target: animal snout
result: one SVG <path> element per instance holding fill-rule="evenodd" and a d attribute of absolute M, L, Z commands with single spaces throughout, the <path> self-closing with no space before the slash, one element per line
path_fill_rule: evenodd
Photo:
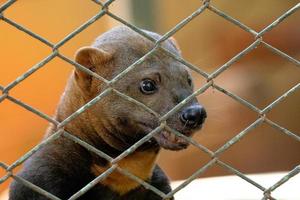
<path fill-rule="evenodd" d="M 192 105 L 184 109 L 181 114 L 180 119 L 181 121 L 186 127 L 195 128 L 203 124 L 205 119 L 207 116 L 207 114 L 203 106 L 196 104 L 197 105 Z"/>

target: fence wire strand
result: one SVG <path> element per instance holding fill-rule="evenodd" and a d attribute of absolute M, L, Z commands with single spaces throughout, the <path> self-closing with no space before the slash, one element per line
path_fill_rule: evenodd
<path fill-rule="evenodd" d="M 59 200 L 59 198 L 13 173 L 13 170 L 24 162 L 45 145 L 62 137 L 69 139 L 108 161 L 112 165 L 106 171 L 97 177 L 84 187 L 68 199 L 73 200 L 77 199 L 113 172 L 117 171 L 140 184 L 147 189 L 152 191 L 164 199 L 169 199 L 212 166 L 217 165 L 240 177 L 242 179 L 262 191 L 262 199 L 276 199 L 270 195 L 273 191 L 296 175 L 300 173 L 300 165 L 296 167 L 285 176 L 273 185 L 266 189 L 258 183 L 248 177 L 237 169 L 220 160 L 219 156 L 262 123 L 266 124 L 300 142 L 300 136 L 283 127 L 275 122 L 267 118 L 267 113 L 292 94 L 299 90 L 300 82 L 261 110 L 246 100 L 237 95 L 214 83 L 214 79 L 228 69 L 237 61 L 260 45 L 264 46 L 272 52 L 292 63 L 297 67 L 300 67 L 300 61 L 263 40 L 263 36 L 269 32 L 284 20 L 299 10 L 300 2 L 277 18 L 276 20 L 258 32 L 214 6 L 209 0 L 204 0 L 201 6 L 163 35 L 160 39 L 156 40 L 136 26 L 132 24 L 115 14 L 109 11 L 109 6 L 117 0 L 109 0 L 105 2 L 98 0 L 90 0 L 100 7 L 99 12 L 55 44 L 30 30 L 12 19 L 7 18 L 4 12 L 17 2 L 16 0 L 10 0 L 0 6 L 0 20 L 34 38 L 52 49 L 53 52 L 6 86 L 0 86 L 0 103 L 6 99 L 49 122 L 53 124 L 57 127 L 57 131 L 52 135 L 42 141 L 20 158 L 10 165 L 0 162 L 0 168 L 6 171 L 6 174 L 0 178 L 0 184 L 12 178 L 44 196 L 50 199 Z M 77 137 L 70 133 L 64 130 L 65 126 L 78 116 L 110 93 L 114 93 L 126 100 L 140 107 L 149 113 L 155 116 L 160 121 L 160 125 L 117 157 L 113 158 Z M 9 91 L 33 74 L 42 67 L 46 67 L 47 63 L 57 57 L 66 62 L 101 81 L 108 85 L 104 91 L 61 122 L 57 121 L 51 117 L 35 108 L 9 95 Z M 152 49 L 130 66 L 111 80 L 107 80 L 99 75 L 87 69 L 83 66 L 59 52 L 59 48 L 86 29 L 92 24 L 104 16 L 108 16 L 121 23 L 150 41 L 155 45 Z M 165 54 L 188 67 L 206 79 L 208 82 L 162 116 L 157 113 L 142 103 L 124 94 L 112 87 L 113 84 L 123 78 L 129 72 L 142 63 L 157 50 L 162 50 Z M 176 188 L 172 190 L 169 194 L 165 194 L 153 186 L 126 170 L 119 167 L 118 162 L 125 158 L 163 129 L 164 129 L 186 140 L 201 151 L 209 155 L 211 159 L 207 164 L 200 168 Z M 209 88 L 213 88 L 258 114 L 258 118 L 247 127 L 214 152 L 193 139 L 186 136 L 168 126 L 166 121 L 170 116 L 178 111 L 193 98 L 203 93 Z M 252 44 L 233 57 L 224 64 L 211 73 L 207 73 L 198 66 L 191 64 L 180 56 L 174 54 L 160 45 L 164 41 L 168 39 L 173 35 L 202 14 L 202 13 L 207 10 L 233 24 L 254 36 Z"/>

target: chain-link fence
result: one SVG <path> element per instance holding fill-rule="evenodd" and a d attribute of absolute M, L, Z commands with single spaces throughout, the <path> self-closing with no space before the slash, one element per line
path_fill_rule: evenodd
<path fill-rule="evenodd" d="M 296 67 L 300 67 L 300 61 L 290 56 L 269 44 L 263 40 L 264 35 L 270 31 L 280 23 L 294 13 L 300 8 L 300 3 L 299 3 L 280 16 L 272 23 L 259 32 L 257 32 L 234 18 L 215 7 L 209 0 L 205 0 L 201 6 L 164 35 L 157 41 L 137 27 L 111 12 L 108 7 L 116 0 L 109 0 L 105 2 L 98 0 L 91 0 L 101 7 L 100 12 L 91 18 L 56 44 L 54 44 L 42 37 L 5 16 L 5 10 L 15 3 L 17 0 L 9 0 L 0 7 L 0 20 L 24 32 L 53 49 L 53 52 L 22 75 L 6 86 L 0 86 L 2 93 L 0 97 L 0 102 L 6 99 L 22 107 L 44 119 L 58 127 L 58 131 L 37 145 L 23 156 L 10 165 L 0 162 L 0 167 L 6 171 L 6 175 L 0 179 L 0 185 L 11 177 L 26 186 L 50 199 L 59 200 L 59 198 L 13 173 L 13 169 L 20 165 L 42 147 L 47 144 L 62 137 L 65 137 L 81 145 L 88 150 L 107 160 L 111 163 L 111 167 L 80 190 L 68 199 L 76 199 L 85 193 L 116 170 L 122 174 L 137 182 L 147 189 L 151 190 L 164 199 L 169 199 L 177 192 L 186 186 L 209 168 L 215 165 L 221 166 L 261 190 L 262 195 L 262 199 L 276 199 L 276 197 L 272 197 L 272 192 L 291 178 L 300 172 L 300 164 L 287 174 L 267 189 L 228 164 L 220 160 L 219 156 L 251 131 L 261 124 L 264 123 L 300 142 L 300 137 L 296 134 L 281 126 L 269 119 L 267 115 L 274 107 L 290 95 L 300 89 L 300 82 L 291 88 L 262 110 L 258 108 L 244 99 L 214 83 L 214 79 L 221 74 L 237 61 L 260 45 L 264 46 L 274 53 L 293 63 Z M 109 93 L 113 93 L 133 103 L 156 116 L 160 120 L 160 125 L 117 157 L 113 158 L 110 156 L 81 140 L 64 129 L 67 124 L 87 109 L 91 107 Z M 50 61 L 57 57 L 71 64 L 75 67 L 104 82 L 108 86 L 104 91 L 85 105 L 61 122 L 59 122 L 42 112 L 13 97 L 9 93 L 12 89 L 45 65 Z M 111 80 L 108 80 L 89 70 L 60 53 L 59 49 L 68 41 L 105 15 L 109 16 L 151 41 L 155 44 L 153 49 Z M 205 78 L 208 82 L 200 88 L 197 88 L 194 93 L 182 101 L 165 114 L 161 116 L 142 103 L 118 91 L 112 87 L 113 84 L 124 77 L 128 72 L 136 67 L 143 62 L 157 50 L 162 50 L 169 56 L 193 70 Z M 203 93 L 211 87 L 223 93 L 249 109 L 257 113 L 258 119 L 214 152 L 192 139 L 181 134 L 167 125 L 166 121 L 170 116 L 178 111 L 193 98 Z M 139 147 L 148 140 L 164 129 L 178 136 L 183 138 L 196 147 L 210 156 L 211 160 L 205 165 L 190 176 L 179 186 L 166 194 L 126 170 L 119 167 L 118 162 L 135 151 Z M 161 46 L 162 43 L 206 10 L 208 10 L 217 15 L 223 18 L 254 36 L 253 43 L 236 55 L 227 62 L 211 73 L 206 72 L 197 66 L 192 64 Z"/>

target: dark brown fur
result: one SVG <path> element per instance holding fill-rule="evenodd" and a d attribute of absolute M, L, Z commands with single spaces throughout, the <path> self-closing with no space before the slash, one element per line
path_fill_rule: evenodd
<path fill-rule="evenodd" d="M 65 126 L 65 130 L 112 157 L 116 157 L 155 128 L 160 124 L 157 118 L 140 107 L 120 97 L 112 92 L 110 93 Z M 62 137 L 44 147 L 30 158 L 25 164 L 24 168 L 19 175 L 27 180 L 62 199 L 67 199 L 111 166 L 107 161 L 66 138 Z M 167 56 L 161 50 L 157 50 L 153 55 L 149 57 L 141 64 L 137 66 L 121 79 L 111 86 L 117 90 L 141 102 L 161 115 L 164 114 L 185 98 L 192 93 L 193 89 L 188 80 L 190 76 L 186 67 Z M 115 77 L 133 63 L 151 50 L 154 44 L 126 27 L 118 27 L 100 36 L 91 47 L 82 47 L 76 54 L 76 61 L 101 76 L 109 80 Z M 188 143 L 184 140 L 166 131 L 162 131 L 131 154 L 119 162 L 118 166 L 127 170 L 141 179 L 150 183 L 167 194 L 171 189 L 167 178 L 155 163 L 160 147 L 173 150 L 179 150 L 187 147 Z M 72 74 L 59 104 L 55 117 L 57 121 L 62 121 L 99 94 L 107 88 L 104 83 L 89 75 L 77 69 Z M 139 199 L 162 199 L 152 192 L 143 188 L 140 184 L 115 171 L 86 193 L 80 199 L 98 200 Z M 11 187 L 9 200 L 34 199 L 47 199 L 18 182 L 14 182 Z M 174 129 L 189 136 L 199 127 L 187 128 L 179 121 L 179 112 L 173 115 L 167 120 L 167 124 Z M 140 82 L 145 79 L 154 80 L 159 86 L 158 91 L 150 95 L 143 94 L 139 88 Z M 177 44 L 172 40 L 167 40 L 161 45 L 175 54 L 180 54 Z M 52 124 L 47 131 L 47 137 L 58 130 Z M 160 35 L 150 32 L 146 32 L 156 39 L 159 39 Z M 196 98 L 188 104 L 197 103 Z"/>

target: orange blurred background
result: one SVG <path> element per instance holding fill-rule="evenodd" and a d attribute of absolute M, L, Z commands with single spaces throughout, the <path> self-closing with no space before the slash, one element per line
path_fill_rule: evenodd
<path fill-rule="evenodd" d="M 264 47 L 260 46 L 232 66 L 215 80 L 217 84 L 238 95 L 262 109 L 300 81 L 300 70 L 298 66 L 274 54 Z M 184 58 L 208 72 L 212 72 L 248 46 L 254 41 L 254 37 L 210 11 L 206 11 L 174 35 L 181 47 Z M 30 0 L 16 2 L 4 12 L 5 16 L 45 38 L 52 43 L 56 44 L 99 11 L 100 7 L 91 1 L 83 0 L 46 0 L 40 1 Z M 251 173 L 290 170 L 300 163 L 300 146 L 298 142 L 264 124 L 251 132 L 221 156 L 222 160 L 245 173 Z M 220 92 L 210 89 L 203 94 L 199 96 L 199 100 L 206 108 L 208 112 L 208 119 L 204 128 L 195 138 L 198 142 L 214 151 L 257 119 L 258 115 Z M 13 103 L 5 99 L 0 105 L 0 162 L 10 165 L 32 148 L 40 141 L 48 125 L 47 121 Z M 162 34 L 166 32 L 202 5 L 199 0 L 189 0 L 183 4 L 178 0 L 155 0 L 151 1 L 143 0 L 117 0 L 110 7 L 111 11 L 142 28 L 153 30 Z M 13 81 L 52 52 L 51 48 L 0 20 L 0 42 L 1 46 L 0 61 L 0 85 L 4 87 Z M 67 78 L 73 67 L 59 58 L 55 58 L 10 91 L 10 95 L 51 116 L 54 112 L 60 96 L 63 91 Z M 211 1 L 213 5 L 257 31 L 262 29 L 298 2 L 294 0 L 288 1 L 257 0 L 247 1 L 234 0 L 230 1 Z M 175 152 L 163 151 L 159 162 L 173 180 L 186 178 L 210 160 L 209 156 L 194 147 L 181 152 Z M 300 56 L 300 12 L 298 11 L 264 36 L 264 40 L 279 49 L 299 60 Z M 278 105 L 268 114 L 268 118 L 296 133 L 300 134 L 300 92 L 298 91 Z M 72 59 L 74 53 L 79 47 L 89 45 L 97 36 L 119 23 L 108 17 L 104 16 L 81 33 L 73 38 L 59 49 L 61 53 Z M 228 174 L 225 170 L 215 166 L 203 174 L 203 176 L 212 176 Z M 197 89 L 207 81 L 202 76 L 193 73 Z M 10 179 L 0 186 L 0 191 L 8 186 Z M 4 170 L 0 168 L 0 177 L 5 175 Z M 0 6 L 5 2 L 0 0 Z"/>

